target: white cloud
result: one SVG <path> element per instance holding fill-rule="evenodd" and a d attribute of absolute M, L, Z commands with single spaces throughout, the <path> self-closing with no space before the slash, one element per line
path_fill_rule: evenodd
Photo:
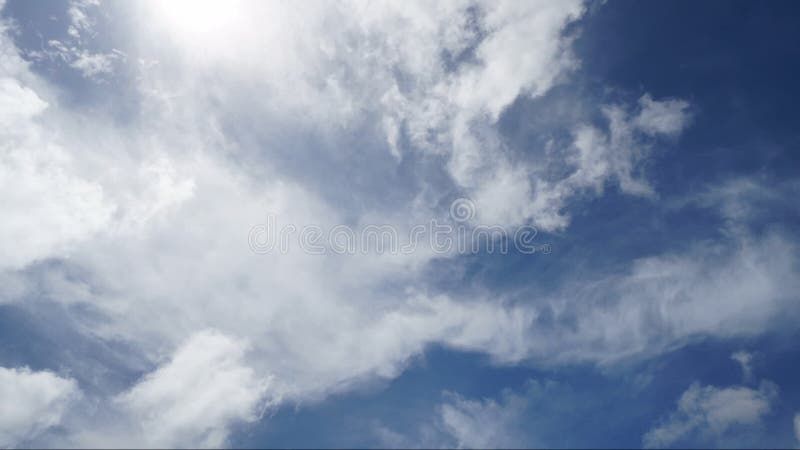
<path fill-rule="evenodd" d="M 141 429 L 142 444 L 151 447 L 197 446 L 202 447 L 216 447 L 224 445 L 231 425 L 237 422 L 251 422 L 259 419 L 265 407 L 270 383 L 269 378 L 259 376 L 245 361 L 246 345 L 242 342 L 213 331 L 198 332 L 178 349 L 169 361 L 147 376 L 128 391 L 120 395 L 117 400 L 120 406 Z"/>
<path fill-rule="evenodd" d="M 20 269 L 32 263 L 54 257 L 65 257 L 80 243 L 100 234 L 129 230 L 191 195 L 191 181 L 177 173 L 162 148 L 153 149 L 148 136 L 132 137 L 130 133 L 117 128 L 105 117 L 96 115 L 86 116 L 62 109 L 56 102 L 57 97 L 40 78 L 31 72 L 6 33 L 0 37 L 0 46 L 5 58 L 0 73 L 0 196 L 8 217 L 0 224 L 0 270 Z"/>
<path fill-rule="evenodd" d="M 643 441 L 644 447 L 666 447 L 697 433 L 704 438 L 716 438 L 721 436 L 732 428 L 759 424 L 772 408 L 772 402 L 777 398 L 777 386 L 767 381 L 763 381 L 757 390 L 741 386 L 722 388 L 694 384 L 679 398 L 677 410 L 658 426 L 645 434 Z"/>
<path fill-rule="evenodd" d="M 683 131 L 686 127 L 690 118 L 688 111 L 690 105 L 686 101 L 677 99 L 657 101 L 653 100 L 649 94 L 645 94 L 639 100 L 639 104 L 641 109 L 639 113 L 633 120 L 633 125 L 639 130 L 649 135 L 676 135 Z"/>
<path fill-rule="evenodd" d="M 532 444 L 530 433 L 532 426 L 525 415 L 531 401 L 525 393 L 519 394 L 506 389 L 497 400 L 491 398 L 471 399 L 454 392 L 443 392 L 443 399 L 430 416 L 424 413 L 419 415 L 417 425 L 410 434 L 400 433 L 380 423 L 373 424 L 374 432 L 385 447 L 400 448 L 513 448 L 539 446 Z M 540 383 L 529 381 L 532 391 L 540 387 Z M 529 391 L 527 395 L 537 395 Z"/>
<path fill-rule="evenodd" d="M 653 191 L 639 171 L 639 163 L 647 157 L 651 149 L 651 145 L 643 140 L 643 136 L 674 135 L 679 133 L 688 125 L 689 117 L 686 111 L 688 105 L 685 101 L 675 100 L 655 101 L 648 94 L 644 94 L 639 101 L 640 107 L 634 115 L 617 105 L 603 107 L 604 115 L 609 122 L 609 132 L 605 133 L 594 126 L 582 125 L 575 130 L 575 146 L 578 152 L 574 159 L 577 169 L 569 178 L 566 184 L 575 189 L 591 187 L 601 192 L 604 184 L 610 179 L 616 180 L 624 192 L 635 195 L 650 195 Z"/>
<path fill-rule="evenodd" d="M 562 446 L 567 447 L 580 446 L 580 436 L 565 436 L 578 420 L 586 420 L 582 417 L 585 411 L 597 411 L 591 408 L 596 399 L 586 399 L 586 392 L 576 392 L 571 386 L 551 380 L 541 380 L 529 379 L 520 390 L 503 389 L 496 398 L 470 398 L 457 393 L 445 391 L 440 402 L 431 413 L 415 413 L 417 424 L 405 433 L 400 433 L 378 422 L 374 427 L 377 435 L 386 447 L 423 448 L 547 448 Z"/>
<path fill-rule="evenodd" d="M 100 0 L 72 0 L 67 11 L 70 21 L 66 31 L 68 36 L 61 40 L 51 39 L 47 41 L 47 46 L 42 48 L 25 52 L 25 56 L 35 61 L 46 61 L 63 63 L 79 72 L 84 78 L 96 81 L 101 81 L 112 75 L 120 62 L 124 61 L 126 54 L 116 49 L 106 52 L 98 52 L 90 49 L 88 43 L 101 41 L 97 37 L 95 18 L 99 11 Z"/>
<path fill-rule="evenodd" d="M 96 81 L 100 81 L 113 74 L 119 62 L 124 60 L 126 55 L 117 49 L 107 53 L 100 53 L 92 52 L 82 48 L 78 45 L 73 45 L 69 43 L 65 43 L 55 40 L 50 40 L 48 43 L 48 48 L 38 51 L 30 52 L 27 56 L 34 60 L 42 61 L 47 60 L 62 62 L 81 73 L 84 78 Z"/>
<path fill-rule="evenodd" d="M 80 39 L 82 33 L 92 33 L 92 28 L 95 24 L 90 11 L 101 4 L 99 0 L 70 0 L 69 7 L 67 12 L 70 19 L 70 24 L 67 31 L 69 35 L 76 39 Z"/>
<path fill-rule="evenodd" d="M 581 2 L 513 3 L 502 4 L 481 4 L 485 12 L 482 23 L 487 36 L 475 47 L 476 64 L 463 63 L 453 75 L 445 74 L 429 86 L 424 85 L 383 114 L 399 114 L 411 131 L 412 142 L 423 150 L 449 154 L 448 171 L 459 188 L 482 205 L 478 212 L 477 220 L 485 224 L 520 225 L 530 218 L 538 225 L 549 229 L 564 223 L 553 217 L 553 212 L 535 208 L 542 197 L 557 197 L 560 202 L 565 191 L 538 192 L 533 190 L 532 182 L 536 180 L 530 167 L 514 167 L 507 150 L 493 127 L 503 110 L 521 95 L 531 97 L 541 96 L 578 65 L 569 50 L 569 39 L 560 35 L 564 25 L 583 14 Z"/>
<path fill-rule="evenodd" d="M 371 104 L 374 94 L 398 87 L 393 72 L 399 70 L 425 81 L 429 71 L 437 78 L 424 82 L 425 87 L 448 82 L 439 57 L 443 46 L 455 52 L 474 36 L 463 28 L 453 28 L 445 13 L 456 16 L 466 28 L 467 4 L 428 8 L 421 4 L 414 8 L 369 6 L 362 17 L 336 8 L 321 8 L 301 20 L 322 38 L 333 32 L 329 45 L 306 47 L 307 36 L 291 33 L 295 28 L 268 30 L 282 33 L 291 54 L 263 43 L 260 35 L 245 27 L 231 36 L 244 41 L 232 54 L 205 47 L 200 61 L 181 59 L 195 49 L 180 48 L 140 74 L 142 122 L 121 130 L 99 117 L 85 117 L 55 107 L 34 125 L 40 129 L 62 128 L 64 134 L 48 135 L 31 145 L 45 157 L 52 156 L 55 144 L 64 149 L 64 159 L 52 163 L 53 171 L 93 187 L 96 195 L 79 195 L 63 185 L 47 188 L 88 203 L 64 208 L 74 215 L 80 214 L 80 235 L 51 234 L 40 246 L 25 252 L 14 239 L 16 259 L 7 265 L 16 269 L 47 258 L 67 256 L 91 275 L 92 289 L 68 289 L 60 283 L 53 296 L 61 301 L 91 302 L 111 319 L 99 333 L 136 342 L 153 358 L 159 354 L 158 342 L 174 347 L 197 330 L 212 326 L 226 332 L 240 330 L 253 339 L 264 358 L 277 360 L 274 370 L 284 390 L 297 397 L 313 397 L 349 386 L 363 377 L 396 375 L 408 359 L 431 342 L 444 341 L 464 348 L 496 346 L 498 352 L 518 352 L 520 336 L 503 337 L 483 317 L 507 321 L 518 334 L 526 322 L 526 314 L 478 301 L 462 305 L 448 298 L 398 292 L 387 296 L 382 287 L 403 279 L 413 285 L 423 264 L 432 257 L 424 250 L 404 258 L 325 258 L 301 254 L 262 258 L 251 253 L 246 245 L 247 230 L 272 209 L 288 222 L 330 225 L 342 222 L 347 213 L 325 203 L 318 186 L 302 186 L 263 158 L 268 182 L 249 177 L 223 149 L 244 152 L 236 139 L 221 132 L 220 121 L 231 112 L 223 106 L 241 104 L 241 83 L 250 83 L 272 102 L 265 111 L 258 105 L 245 113 L 280 123 L 300 109 L 347 126 L 364 112 L 384 106 Z M 561 51 L 558 34 L 564 22 L 581 10 L 576 5 L 548 5 L 520 12 L 491 9 L 491 20 L 500 40 L 507 22 L 520 28 L 518 21 L 541 25 L 543 60 Z M 15 214 L 23 225 L 61 217 L 48 211 L 45 194 L 35 194 Z M 517 89 L 540 93 L 552 82 L 549 74 L 541 80 L 525 79 Z M 272 4 L 267 18 L 300 21 L 293 10 Z M 466 67 L 480 84 L 502 82 L 480 76 L 481 68 L 494 66 L 487 52 L 480 66 Z M 419 216 L 427 220 L 436 213 L 427 205 L 396 225 L 406 227 Z M 142 33 L 143 53 L 158 57 L 153 35 Z M 207 96 L 203 77 L 220 76 L 214 99 Z M 278 88 L 289 80 L 298 83 L 296 95 L 287 96 Z M 53 177 L 24 174 L 24 181 L 40 183 Z M 146 171 L 154 158 L 164 170 Z M 341 27 L 323 27 L 332 20 L 342 20 Z M 91 122 L 91 131 L 80 126 L 82 119 Z M 256 17 L 264 6 L 251 4 Z M 373 60 L 373 53 L 395 56 Z M 81 152 L 86 146 L 104 151 Z M 53 229 L 70 230 L 61 222 Z M 354 149 L 345 157 L 359 158 Z M 301 330 L 302 337 L 287 340 Z"/>
<path fill-rule="evenodd" d="M 509 392 L 505 394 L 500 402 L 491 399 L 477 400 L 466 399 L 456 394 L 449 394 L 447 399 L 440 407 L 440 416 L 444 429 L 455 441 L 455 446 L 459 448 L 506 448 L 524 446 L 518 439 L 518 434 L 515 429 L 521 419 L 521 415 L 527 406 L 527 398 Z"/>
<path fill-rule="evenodd" d="M 103 53 L 92 53 L 85 51 L 79 51 L 72 55 L 69 65 L 81 72 L 85 78 L 95 78 L 104 74 L 109 74 L 113 72 L 115 61 L 122 56 L 119 52 Z"/>
<path fill-rule="evenodd" d="M 433 343 L 490 354 L 496 361 L 605 362 L 663 351 L 698 333 L 729 335 L 761 330 L 792 290 L 794 249 L 779 237 L 734 240 L 728 249 L 697 249 L 636 262 L 630 272 L 607 279 L 608 291 L 586 284 L 569 287 L 555 299 L 532 298 L 530 304 L 516 304 L 478 290 L 463 299 L 428 293 L 424 270 L 436 255 L 422 248 L 413 255 L 314 256 L 302 253 L 255 255 L 247 246 L 248 230 L 271 213 L 290 224 L 391 223 L 401 229 L 441 216 L 443 200 L 454 191 L 465 191 L 477 201 L 481 221 L 518 224 L 530 219 L 547 230 L 563 229 L 570 222 L 562 206 L 572 195 L 616 179 L 626 192 L 641 194 L 651 190 L 636 169 L 650 145 L 641 136 L 677 134 L 685 124 L 685 103 L 641 98 L 639 108 L 607 107 L 608 129 L 577 127 L 575 147 L 556 152 L 558 159 L 569 153 L 576 172 L 559 181 L 542 178 L 534 165 L 514 161 L 495 127 L 498 116 L 519 96 L 540 96 L 576 67 L 563 26 L 581 14 L 581 2 L 474 4 L 464 3 L 355 3 L 288 7 L 281 3 L 247 3 L 232 22 L 200 30 L 159 20 L 153 4 L 132 3 L 135 47 L 145 63 L 137 68 L 136 116 L 120 126 L 107 113 L 63 107 L 21 60 L 7 35 L 0 40 L 4 57 L 1 120 L 16 121 L 0 142 L 0 196 L 6 218 L 0 228 L 3 299 L 47 294 L 58 301 L 82 303 L 105 317 L 88 332 L 131 345 L 153 362 L 174 351 L 174 357 L 119 398 L 120 424 L 153 439 L 141 445 L 223 445 L 231 424 L 254 420 L 265 398 L 301 403 L 353 388 L 368 379 L 396 377 L 414 356 Z M 88 275 L 78 282 L 43 275 L 40 285 L 27 288 L 25 268 L 50 270 L 37 262 L 56 257 Z M 381 197 L 406 152 L 419 152 L 418 179 L 391 187 L 399 202 Z M 447 416 L 454 429 L 493 405 L 453 402 Z M 372 131 L 387 129 L 389 144 L 373 143 Z M 537 322 L 549 309 L 557 319 L 551 328 Z M 229 336 L 243 336 L 252 346 L 244 360 L 244 345 Z M 443 51 L 457 56 L 451 65 L 442 61 Z"/>
<path fill-rule="evenodd" d="M 691 247 L 684 252 L 669 253 L 635 261 L 629 271 L 609 275 L 595 279 L 581 279 L 565 285 L 562 291 L 546 299 L 534 299 L 533 318 L 547 313 L 549 323 L 532 325 L 525 335 L 520 353 L 544 362 L 561 363 L 580 361 L 613 364 L 623 359 L 654 355 L 681 346 L 694 337 L 708 335 L 723 337 L 753 335 L 762 332 L 771 322 L 800 314 L 789 293 L 798 282 L 793 268 L 797 260 L 797 252 L 791 240 L 779 234 L 772 234 L 758 239 L 744 236 L 714 245 Z"/>
<path fill-rule="evenodd" d="M 80 394 L 75 380 L 60 377 L 48 371 L 32 371 L 26 368 L 0 368 L 0 447 L 13 447 L 36 437 L 47 430 L 60 424 L 67 406 Z"/>
<path fill-rule="evenodd" d="M 566 72 L 575 68 L 578 64 L 569 51 L 569 40 L 560 39 L 563 25 L 581 15 L 583 6 L 579 1 L 534 4 L 518 2 L 486 3 L 481 6 L 487 10 L 483 19 L 485 29 L 491 30 L 489 36 L 480 43 L 475 52 L 482 65 L 464 68 L 455 82 L 456 89 L 455 98 L 460 110 L 466 113 L 465 121 L 470 121 L 483 112 L 488 113 L 491 119 L 496 121 L 501 112 L 521 94 L 535 96 L 544 94 Z"/>
<path fill-rule="evenodd" d="M 652 196 L 654 191 L 647 181 L 640 164 L 652 153 L 652 137 L 678 135 L 689 123 L 688 103 L 678 100 L 656 101 L 646 94 L 641 97 L 638 108 L 632 113 L 620 105 L 606 105 L 602 108 L 604 117 L 608 122 L 608 132 L 594 125 L 581 124 L 573 128 L 573 149 L 557 153 L 555 157 L 564 159 L 573 172 L 559 179 L 551 179 L 536 173 L 531 166 L 512 166 L 503 155 L 492 155 L 492 168 L 483 175 L 472 169 L 483 160 L 479 155 L 487 148 L 500 145 L 485 138 L 479 142 L 469 137 L 457 143 L 460 149 L 451 161 L 450 166 L 458 181 L 462 175 L 466 184 L 479 182 L 471 192 L 479 206 L 478 219 L 485 223 L 518 224 L 530 220 L 545 231 L 562 230 L 569 224 L 569 216 L 562 210 L 571 197 L 589 190 L 599 195 L 610 181 L 617 183 L 622 191 L 630 195 Z"/>
<path fill-rule="evenodd" d="M 793 201 L 800 192 L 800 184 L 795 181 L 781 181 L 771 180 L 761 176 L 731 178 L 721 183 L 710 186 L 676 206 L 682 207 L 688 205 L 714 209 L 718 211 L 724 221 L 724 226 L 727 231 L 734 234 L 746 233 L 749 228 L 765 220 L 770 220 L 776 211 L 787 210 L 792 210 L 796 207 Z"/>
<path fill-rule="evenodd" d="M 0 122 L 3 126 L 0 135 L 0 196 L 8 217 L 0 225 L 0 269 L 20 268 L 33 261 L 63 252 L 71 245 L 99 231 L 108 223 L 113 207 L 107 203 L 101 186 L 76 175 L 71 169 L 71 155 L 51 140 L 38 119 L 48 105 L 29 87 L 23 86 L 14 78 L 1 78 L 0 83 Z"/>
<path fill-rule="evenodd" d="M 0 81 L 0 125 L 7 129 L 6 133 L 18 133 L 24 130 L 30 126 L 29 121 L 47 108 L 47 103 L 37 96 L 35 92 L 29 88 L 21 85 L 14 78 L 2 78 Z"/>
<path fill-rule="evenodd" d="M 177 53 L 187 58 L 173 58 L 162 69 L 144 76 L 145 88 L 197 96 L 199 89 L 190 87 L 203 75 L 240 80 L 239 84 L 217 85 L 214 96 L 226 100 L 222 104 L 241 104 L 241 83 L 259 89 L 271 102 L 253 106 L 258 116 L 284 119 L 296 116 L 324 131 L 359 126 L 370 116 L 378 118 L 393 159 L 400 160 L 408 151 L 446 157 L 446 168 L 459 190 L 485 204 L 478 217 L 481 222 L 517 225 L 530 218 L 549 228 L 552 222 L 563 228 L 564 221 L 554 221 L 550 212 L 530 207 L 543 196 L 551 197 L 557 210 L 574 190 L 556 189 L 541 193 L 532 189 L 537 181 L 533 168 L 513 160 L 494 126 L 501 112 L 519 97 L 539 97 L 564 78 L 579 65 L 570 51 L 571 37 L 562 35 L 564 27 L 583 13 L 581 1 L 499 4 L 495 2 L 405 3 L 402 8 L 390 3 L 355 2 L 299 12 L 282 4 L 264 6 L 242 3 L 251 12 L 235 20 L 235 24 L 198 33 L 174 25 L 176 14 L 165 20 L 159 8 L 148 9 L 146 14 L 153 19 L 155 33 L 179 34 Z M 261 33 L 252 33 L 254 17 L 264 17 L 270 25 L 257 25 Z M 308 32 L 301 35 L 292 32 L 300 20 Z M 151 39 L 144 39 L 143 48 L 154 47 Z M 499 194 L 509 195 L 502 203 L 495 200 Z M 163 46 L 152 49 L 157 60 Z M 284 86 L 292 84 L 291 96 Z M 271 61 L 267 65 L 253 61 Z"/>

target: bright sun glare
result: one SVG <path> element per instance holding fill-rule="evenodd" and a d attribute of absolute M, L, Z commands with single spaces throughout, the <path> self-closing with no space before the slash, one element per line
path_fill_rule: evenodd
<path fill-rule="evenodd" d="M 157 0 L 150 3 L 153 11 L 159 20 L 172 31 L 176 32 L 186 37 L 195 38 L 208 33 L 214 34 L 232 29 L 241 18 L 241 5 L 238 1 L 208 0 Z"/>

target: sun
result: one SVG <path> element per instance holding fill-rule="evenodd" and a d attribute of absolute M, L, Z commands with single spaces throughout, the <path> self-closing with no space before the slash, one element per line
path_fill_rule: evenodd
<path fill-rule="evenodd" d="M 150 7 L 155 19 L 168 29 L 184 38 L 197 39 L 207 36 L 219 35 L 235 29 L 243 18 L 241 2 L 228 0 L 155 0 L 150 3 Z"/>

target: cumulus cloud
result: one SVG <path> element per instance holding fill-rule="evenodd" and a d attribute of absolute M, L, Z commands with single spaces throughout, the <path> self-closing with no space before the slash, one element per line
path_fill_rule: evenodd
<path fill-rule="evenodd" d="M 0 70 L 0 181 L 2 201 L 9 216 L 0 226 L 0 270 L 15 270 L 49 258 L 67 256 L 76 245 L 100 234 L 134 230 L 154 215 L 191 195 L 191 180 L 177 173 L 168 156 L 158 149 L 139 149 L 135 138 L 121 144 L 118 139 L 120 131 L 102 117 L 85 117 L 67 112 L 51 102 L 56 98 L 44 81 L 32 73 L 8 36 L 4 34 L 0 39 L 5 58 Z M 136 148 L 136 160 L 131 156 L 129 146 Z"/>
<path fill-rule="evenodd" d="M 195 334 L 177 350 L 168 362 L 146 376 L 128 391 L 119 395 L 116 401 L 133 423 L 140 427 L 143 444 L 150 447 L 170 447 L 181 446 L 218 447 L 225 443 L 231 425 L 237 422 L 252 422 L 260 418 L 267 404 L 267 398 L 270 381 L 268 377 L 259 376 L 245 361 L 246 343 L 213 331 L 204 331 Z"/>
<path fill-rule="evenodd" d="M 14 447 L 36 437 L 47 430 L 60 424 L 63 416 L 70 403 L 78 397 L 80 392 L 74 380 L 62 377 L 47 371 L 32 371 L 27 368 L 0 368 L 0 447 Z"/>
<path fill-rule="evenodd" d="M 0 123 L 11 132 L 30 127 L 30 119 L 39 114 L 47 107 L 47 103 L 37 96 L 36 93 L 29 88 L 22 86 L 13 78 L 3 78 L 0 85 Z"/>
<path fill-rule="evenodd" d="M 15 78 L 1 78 L 0 83 L 0 121 L 3 126 L 0 133 L 0 181 L 3 203 L 11 214 L 0 226 L 0 269 L 24 267 L 32 261 L 65 251 L 72 244 L 85 238 L 102 229 L 109 221 L 114 208 L 106 200 L 101 186 L 77 175 L 71 169 L 71 155 L 51 140 L 37 119 L 48 106 L 30 87 L 21 85 Z"/>
<path fill-rule="evenodd" d="M 657 427 L 647 432 L 642 440 L 645 447 L 654 448 L 670 446 L 684 438 L 696 434 L 706 438 L 716 438 L 735 427 L 758 425 L 770 411 L 777 396 L 777 386 L 768 381 L 762 381 L 758 389 L 739 386 L 726 388 L 694 384 L 682 394 L 678 402 L 677 410 L 673 413 Z"/>

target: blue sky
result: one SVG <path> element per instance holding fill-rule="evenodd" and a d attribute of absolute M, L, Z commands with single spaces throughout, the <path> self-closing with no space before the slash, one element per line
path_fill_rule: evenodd
<path fill-rule="evenodd" d="M 0 447 L 797 447 L 800 443 L 798 220 L 800 116 L 795 110 L 800 72 L 800 6 L 793 2 L 554 2 L 342 3 L 220 2 L 5 1 L 0 21 L 0 361 Z M 424 241 L 405 254 L 371 247 L 342 255 L 329 240 L 319 255 L 291 234 L 284 249 L 257 247 L 270 216 L 282 227 L 362 230 L 387 226 L 402 236 L 433 221 L 473 233 L 491 225 L 514 237 L 521 230 L 536 230 L 534 243 L 549 251 L 525 252 L 513 237 L 510 251 L 438 249 Z M 454 216 L 451 204 L 467 205 L 468 218 Z"/>

